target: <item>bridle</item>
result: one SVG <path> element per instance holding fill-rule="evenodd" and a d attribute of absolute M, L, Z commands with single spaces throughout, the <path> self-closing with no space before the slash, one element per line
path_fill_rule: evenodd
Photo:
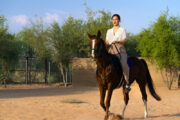
<path fill-rule="evenodd" d="M 98 47 L 99 46 L 97 50 L 95 48 L 95 40 L 96 40 L 98 39 L 93 39 L 92 42 L 91 54 L 94 54 L 94 58 L 96 58 L 100 56 L 101 56 L 102 50 L 103 47 L 101 46 L 103 46 L 102 43 L 100 42 L 98 43 Z"/>

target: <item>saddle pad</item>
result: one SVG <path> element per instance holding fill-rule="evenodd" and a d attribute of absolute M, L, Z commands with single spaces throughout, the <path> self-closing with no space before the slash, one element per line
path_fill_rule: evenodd
<path fill-rule="evenodd" d="M 115 55 L 111 55 L 111 57 L 110 57 L 113 65 L 116 69 L 118 72 L 122 72 L 121 68 L 121 64 L 117 56 Z"/>
<path fill-rule="evenodd" d="M 133 67 L 133 59 L 129 57 L 128 58 L 127 63 L 130 69 L 131 68 Z"/>

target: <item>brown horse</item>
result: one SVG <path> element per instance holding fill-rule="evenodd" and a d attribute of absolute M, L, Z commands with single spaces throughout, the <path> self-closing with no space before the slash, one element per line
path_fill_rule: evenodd
<path fill-rule="evenodd" d="M 90 40 L 89 44 L 91 49 L 91 56 L 93 57 L 97 64 L 96 78 L 98 82 L 99 86 L 100 94 L 100 104 L 104 110 L 105 112 L 105 120 L 107 120 L 109 116 L 109 110 L 111 97 L 114 89 L 119 88 L 123 85 L 123 90 L 124 100 L 125 104 L 123 109 L 121 115 L 124 116 L 124 113 L 129 100 L 129 93 L 125 91 L 126 82 L 123 76 L 123 72 L 121 66 L 121 64 L 116 56 L 108 53 L 104 42 L 101 38 L 101 33 L 102 32 L 98 31 L 97 35 L 93 35 L 87 34 L 90 39 Z M 148 114 L 147 109 L 147 95 L 146 90 L 145 88 L 147 83 L 150 92 L 153 97 L 160 102 L 161 98 L 156 94 L 154 87 L 153 88 L 153 83 L 146 63 L 145 60 L 136 58 L 137 57 L 130 57 L 131 62 L 132 60 L 133 65 L 130 69 L 129 81 L 131 85 L 136 79 L 136 81 L 139 86 L 144 104 L 145 108 L 144 117 L 146 118 Z M 107 92 L 106 102 L 104 103 L 106 92 Z"/>

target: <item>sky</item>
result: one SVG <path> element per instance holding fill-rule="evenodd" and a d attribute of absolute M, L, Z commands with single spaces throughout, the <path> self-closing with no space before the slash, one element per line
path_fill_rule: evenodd
<path fill-rule="evenodd" d="M 169 10 L 169 14 L 175 16 L 180 16 L 180 0 L 0 0 L 0 15 L 4 15 L 7 19 L 7 23 L 9 27 L 9 31 L 12 33 L 16 33 L 22 30 L 23 28 L 24 27 L 28 25 L 30 19 L 34 18 L 36 16 L 42 17 L 43 21 L 47 24 L 49 24 L 55 21 L 57 21 L 61 26 L 67 18 L 68 16 L 72 16 L 76 18 L 80 18 L 81 19 L 86 20 L 86 14 L 85 12 L 86 8 L 83 3 L 86 3 L 88 7 L 94 11 L 103 10 L 111 12 L 111 14 L 115 14 L 116 13 L 120 15 L 122 20 L 120 24 L 122 26 L 126 29 L 127 32 L 130 32 L 136 34 L 140 32 L 143 28 L 146 28 L 155 21 L 156 21 L 160 14 L 168 8 Z"/>

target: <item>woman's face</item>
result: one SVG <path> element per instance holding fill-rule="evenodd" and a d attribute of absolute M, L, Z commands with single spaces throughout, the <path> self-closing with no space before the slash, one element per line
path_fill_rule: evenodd
<path fill-rule="evenodd" d="M 118 26 L 119 24 L 119 20 L 117 16 L 114 16 L 112 19 L 113 26 Z"/>

